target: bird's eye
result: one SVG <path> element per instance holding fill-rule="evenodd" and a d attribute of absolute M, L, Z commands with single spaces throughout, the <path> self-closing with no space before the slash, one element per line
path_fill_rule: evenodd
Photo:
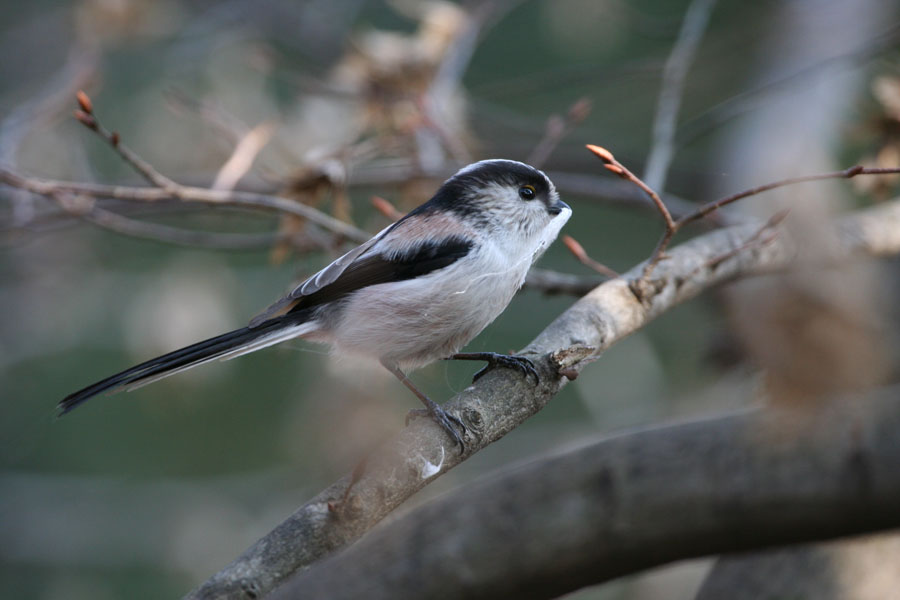
<path fill-rule="evenodd" d="M 519 196 L 524 200 L 533 200 L 536 196 L 536 192 L 535 188 L 531 185 L 525 185 L 520 187 L 518 191 Z"/>

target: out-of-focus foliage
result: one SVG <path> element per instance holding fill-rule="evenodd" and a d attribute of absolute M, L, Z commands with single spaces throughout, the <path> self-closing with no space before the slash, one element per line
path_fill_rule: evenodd
<path fill-rule="evenodd" d="M 74 88 L 87 88 L 103 121 L 159 170 L 180 182 L 280 192 L 376 232 L 388 222 L 368 202 L 377 193 L 404 211 L 425 200 L 441 178 L 396 178 L 380 184 L 382 174 L 411 165 L 433 171 L 487 156 L 524 160 L 543 137 L 549 115 L 562 114 L 579 98 L 589 98 L 594 109 L 560 144 L 544 166 L 550 172 L 601 174 L 600 163 L 582 148 L 585 143 L 601 143 L 638 171 L 647 151 L 663 66 L 688 2 L 601 0 L 535 0 L 519 3 L 495 23 L 489 19 L 460 78 L 434 87 L 474 13 L 455 3 L 351 0 L 263 1 L 47 0 L 4 3 L 0 42 L 0 162 L 30 176 L 141 185 L 117 156 L 70 117 Z M 287 245 L 241 250 L 187 248 L 112 234 L 73 219 L 44 220 L 53 202 L 0 187 L 4 245 L 0 262 L 0 596 L 14 598 L 154 598 L 181 594 L 216 570 L 399 428 L 414 399 L 381 369 L 330 361 L 320 347 L 290 343 L 226 363 L 208 365 L 131 393 L 95 400 L 62 421 L 54 421 L 54 405 L 63 395 L 117 370 L 191 342 L 240 326 L 297 279 L 317 270 L 339 250 L 309 252 Z M 735 125 L 774 98 L 818 79 L 856 71 L 868 83 L 837 127 L 848 133 L 828 152 L 842 158 L 862 147 L 875 165 L 898 163 L 897 33 L 888 28 L 841 59 L 815 53 L 777 84 L 760 76 L 777 3 L 723 3 L 717 7 L 687 82 L 668 192 L 696 201 L 710 200 L 708 189 L 736 191 L 749 174 L 722 170 L 717 160 Z M 531 422 L 428 488 L 417 502 L 499 466 L 565 446 L 588 434 L 752 403 L 758 380 L 742 355 L 715 298 L 704 298 L 676 310 L 605 355 Z M 621 271 L 649 255 L 661 226 L 655 214 L 569 193 L 575 214 L 566 229 L 596 258 Z M 525 290 L 470 349 L 504 351 L 522 347 L 573 300 Z M 276 231 L 325 236 L 300 221 L 238 211 L 189 209 L 134 216 L 184 228 L 243 233 Z M 690 567 L 582 593 L 585 598 L 670 598 L 696 588 L 701 567 Z M 444 400 L 469 383 L 473 365 L 441 363 L 412 375 L 434 399 Z M 558 244 L 543 259 L 542 266 L 584 275 L 591 274 Z M 858 192 L 886 197 L 897 191 L 893 181 L 868 179 Z M 756 184 L 774 179 L 766 172 L 753 172 Z M 807 10 L 828 10 L 828 3 L 811 3 Z"/>

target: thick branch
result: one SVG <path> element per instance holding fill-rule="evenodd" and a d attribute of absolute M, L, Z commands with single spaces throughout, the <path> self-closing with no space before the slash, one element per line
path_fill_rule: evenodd
<path fill-rule="evenodd" d="M 811 413 L 763 410 L 624 434 L 475 483 L 424 506 L 372 534 L 352 548 L 297 576 L 273 594 L 273 598 L 392 598 L 548 598 L 675 560 L 868 532 L 900 525 L 900 398 L 895 388 L 875 398 L 840 402 Z"/>
<path fill-rule="evenodd" d="M 542 377 L 539 386 L 509 370 L 493 370 L 443 406 L 464 420 L 469 430 L 466 455 L 460 456 L 440 429 L 428 419 L 416 420 L 370 458 L 365 469 L 353 475 L 354 483 L 346 498 L 350 474 L 320 493 L 189 596 L 193 598 L 256 598 L 272 589 L 293 572 L 356 540 L 414 493 L 475 452 L 504 436 L 546 405 L 564 384 L 559 372 L 573 378 L 585 364 L 668 309 L 717 284 L 739 277 L 787 267 L 793 254 L 789 245 L 777 237 L 767 244 L 746 244 L 746 240 L 758 232 L 758 225 L 729 228 L 706 234 L 673 249 L 669 258 L 654 271 L 653 294 L 645 294 L 640 302 L 630 289 L 629 280 L 639 278 L 643 268 L 640 264 L 622 277 L 600 285 L 560 316 L 522 352 L 532 357 Z M 900 253 L 900 202 L 893 202 L 842 220 L 840 241 L 846 254 L 890 255 Z"/>

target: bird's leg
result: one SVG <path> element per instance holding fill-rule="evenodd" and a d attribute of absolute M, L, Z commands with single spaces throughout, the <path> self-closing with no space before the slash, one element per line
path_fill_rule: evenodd
<path fill-rule="evenodd" d="M 467 360 L 486 361 L 488 364 L 477 372 L 473 378 L 473 383 L 485 374 L 490 370 L 498 366 L 517 369 L 526 376 L 532 375 L 535 381 L 535 385 L 539 384 L 540 379 L 536 369 L 532 361 L 525 357 L 513 355 L 507 355 L 491 352 L 473 352 L 469 353 L 457 353 L 447 358 L 447 360 Z"/>
<path fill-rule="evenodd" d="M 462 437 L 467 429 L 463 422 L 458 418 L 448 413 L 418 389 L 397 366 L 382 362 L 382 364 L 410 390 L 415 394 L 424 405 L 426 409 L 412 410 L 408 413 L 406 421 L 407 426 L 411 419 L 421 416 L 429 416 L 439 425 L 443 428 L 459 447 L 461 455 L 465 450 L 465 445 Z"/>

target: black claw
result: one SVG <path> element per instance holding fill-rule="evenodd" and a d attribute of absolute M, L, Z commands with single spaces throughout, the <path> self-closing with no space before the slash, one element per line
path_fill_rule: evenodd
<path fill-rule="evenodd" d="M 514 355 L 506 355 L 495 353 L 484 353 L 482 357 L 488 364 L 477 372 L 476 372 L 473 378 L 473 383 L 475 382 L 492 369 L 499 366 L 518 370 L 525 376 L 533 376 L 536 385 L 540 382 L 540 378 L 536 369 L 532 361 L 526 357 Z"/>
<path fill-rule="evenodd" d="M 463 437 L 467 430 L 465 424 L 455 416 L 449 414 L 420 391 L 395 364 L 382 360 L 382 364 L 404 384 L 424 405 L 426 409 L 412 410 L 407 414 L 406 421 L 407 426 L 412 418 L 427 415 L 443 428 L 459 447 L 461 455 L 465 452 Z"/>
<path fill-rule="evenodd" d="M 464 423 L 458 418 L 445 411 L 438 404 L 432 404 L 429 408 L 411 409 L 406 416 L 406 425 L 408 426 L 411 421 L 417 418 L 424 417 L 429 417 L 444 429 L 447 434 L 451 437 L 459 448 L 461 454 L 465 453 L 465 445 L 463 438 L 467 429 Z"/>

